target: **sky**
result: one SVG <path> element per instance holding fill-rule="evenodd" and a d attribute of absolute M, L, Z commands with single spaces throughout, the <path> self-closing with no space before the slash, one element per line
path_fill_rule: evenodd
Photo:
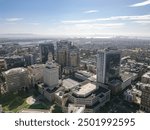
<path fill-rule="evenodd" d="M 150 0 L 0 0 L 0 34 L 34 34 L 56 36 L 76 36 L 83 37 L 118 36 L 146 36 L 150 37 Z"/>

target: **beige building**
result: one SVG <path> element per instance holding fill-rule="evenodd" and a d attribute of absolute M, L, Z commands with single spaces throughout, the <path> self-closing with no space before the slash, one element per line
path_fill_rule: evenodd
<path fill-rule="evenodd" d="M 72 45 L 72 42 L 64 40 L 60 40 L 62 41 L 58 41 L 57 44 L 57 62 L 63 67 L 69 66 L 70 67 L 78 67 L 79 65 L 79 50 L 76 46 Z"/>
<path fill-rule="evenodd" d="M 141 82 L 144 83 L 148 84 L 146 83 L 150 84 L 150 71 L 146 73 L 141 77 Z"/>
<path fill-rule="evenodd" d="M 36 85 L 34 84 L 42 83 L 43 81 L 43 73 L 45 66 L 44 64 L 37 64 L 29 66 L 28 65 L 29 75 L 30 73 L 30 78 L 31 80 L 30 81 L 33 87 L 34 86 Z"/>
<path fill-rule="evenodd" d="M 80 59 L 79 56 L 79 52 L 77 48 L 73 49 L 70 49 L 69 56 L 69 62 L 70 60 L 69 66 L 74 67 L 78 67 L 79 65 L 80 60 L 78 59 Z"/>
<path fill-rule="evenodd" d="M 62 66 L 66 66 L 67 55 L 66 50 L 62 48 L 63 49 L 59 49 L 57 52 L 57 59 L 58 63 Z"/>
<path fill-rule="evenodd" d="M 97 112 L 101 109 L 101 107 L 105 105 L 105 103 L 109 101 L 110 99 L 110 90 L 107 89 L 99 86 L 96 86 L 96 84 L 92 82 L 88 81 L 86 81 L 72 89 L 70 93 L 68 95 L 68 101 L 72 104 L 86 105 L 85 106 L 85 108 L 84 112 L 90 112 L 88 113 Z"/>
<path fill-rule="evenodd" d="M 29 88 L 29 84 L 28 71 L 26 68 L 20 68 L 22 67 L 18 68 L 11 69 L 7 71 L 3 72 L 3 75 L 5 79 L 6 87 L 6 92 L 17 91 L 21 89 L 28 88 Z"/>

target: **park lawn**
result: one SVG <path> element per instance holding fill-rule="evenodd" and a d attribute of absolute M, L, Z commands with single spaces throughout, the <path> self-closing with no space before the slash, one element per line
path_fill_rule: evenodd
<path fill-rule="evenodd" d="M 20 91 L 21 92 L 16 92 L 8 93 L 4 95 L 1 95 L 0 98 L 0 104 L 2 104 L 3 110 L 5 112 L 18 112 L 23 109 L 26 109 L 30 107 L 31 106 L 27 104 L 26 101 L 26 100 L 29 96 L 34 95 L 35 91 L 28 92 Z"/>
<path fill-rule="evenodd" d="M 29 106 L 26 102 L 26 98 L 22 97 L 15 93 L 11 93 L 11 94 L 4 95 L 1 97 L 0 98 L 0 104 L 2 104 L 3 110 L 5 112 L 17 112 L 22 109 L 24 108 L 28 108 Z"/>
<path fill-rule="evenodd" d="M 2 105 L 4 113 L 5 112 L 12 112 L 14 113 L 19 112 L 24 109 L 41 109 L 50 110 L 51 106 L 54 105 L 54 104 L 52 101 L 51 104 L 48 100 L 44 98 L 38 103 L 30 105 L 26 103 L 26 99 L 30 96 L 32 96 L 36 97 L 40 94 L 35 90 L 32 90 L 28 92 L 21 91 L 19 92 L 10 93 L 3 95 L 0 96 L 0 104 Z M 55 108 L 54 106 L 54 111 L 53 109 L 52 113 L 60 113 L 62 112 L 61 107 L 60 107 L 55 104 Z"/>

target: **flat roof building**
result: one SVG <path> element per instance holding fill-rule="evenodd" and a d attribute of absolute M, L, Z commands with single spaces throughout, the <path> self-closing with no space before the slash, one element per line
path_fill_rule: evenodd
<path fill-rule="evenodd" d="M 96 84 L 92 82 L 88 81 L 86 81 L 82 83 L 71 90 L 68 94 L 68 105 L 69 103 L 74 104 L 80 104 L 85 105 L 85 111 L 83 112 L 98 112 L 103 105 L 110 100 L 110 90 L 99 86 L 96 86 Z"/>
<path fill-rule="evenodd" d="M 146 83 L 150 84 L 150 71 L 146 73 L 141 77 L 141 81 L 142 83 Z"/>
<path fill-rule="evenodd" d="M 64 79 L 62 82 L 62 86 L 67 90 L 71 89 L 80 84 L 79 83 L 79 82 L 76 81 L 70 78 L 66 78 L 68 79 Z"/>
<path fill-rule="evenodd" d="M 28 66 L 29 73 L 31 78 L 31 83 L 33 87 L 36 83 L 37 84 L 44 82 L 43 81 L 43 73 L 45 66 L 45 64 L 36 64 L 34 65 Z"/>
<path fill-rule="evenodd" d="M 84 113 L 85 107 L 85 105 L 73 104 L 69 104 L 68 109 L 68 113 Z"/>
<path fill-rule="evenodd" d="M 24 88 L 28 88 L 29 87 L 29 83 L 28 70 L 25 68 L 20 68 L 22 67 L 18 68 L 11 69 L 7 71 L 3 72 L 3 75 L 5 79 L 6 85 L 6 91 L 8 92 L 13 91 L 17 91 Z"/>

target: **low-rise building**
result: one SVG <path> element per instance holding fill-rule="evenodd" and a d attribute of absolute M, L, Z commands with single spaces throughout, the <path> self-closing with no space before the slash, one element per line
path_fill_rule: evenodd
<path fill-rule="evenodd" d="M 75 78 L 80 79 L 78 80 L 84 81 L 88 79 L 89 78 L 94 75 L 94 74 L 87 71 L 80 71 L 82 70 L 78 71 L 75 73 Z"/>
<path fill-rule="evenodd" d="M 4 72 L 3 73 L 4 79 L 5 77 L 6 88 L 6 92 L 17 91 L 23 89 L 29 88 L 29 83 L 28 70 L 25 68 L 23 68 L 19 67 L 21 68 L 16 68 L 8 70 Z"/>
<path fill-rule="evenodd" d="M 141 82 L 143 83 L 150 84 L 150 71 L 146 73 L 141 77 Z"/>
<path fill-rule="evenodd" d="M 35 84 L 38 84 L 43 82 L 43 73 L 45 66 L 44 64 L 36 64 L 34 65 L 28 66 L 29 74 L 30 74 L 31 82 L 32 86 L 35 86 Z"/>
<path fill-rule="evenodd" d="M 122 82 L 121 89 L 123 90 L 127 87 L 131 85 L 132 81 L 136 80 L 138 76 L 137 75 L 136 73 L 126 72 L 122 73 L 121 72 L 121 76 Z"/>
<path fill-rule="evenodd" d="M 55 103 L 60 106 L 62 107 L 64 101 L 67 95 L 63 92 L 65 91 L 60 91 L 62 90 L 58 91 L 55 93 Z"/>
<path fill-rule="evenodd" d="M 85 105 L 73 104 L 69 104 L 68 107 L 68 113 L 84 113 L 85 107 Z"/>
<path fill-rule="evenodd" d="M 38 90 L 45 98 L 51 102 L 53 102 L 55 99 L 55 93 L 56 93 L 58 88 L 56 86 L 54 89 L 50 89 L 49 86 L 46 85 L 42 83 L 40 84 L 38 84 Z"/>
<path fill-rule="evenodd" d="M 64 79 L 62 82 L 62 87 L 66 88 L 65 89 L 65 90 L 69 90 L 75 87 L 80 84 L 80 83 L 70 78 L 66 78 L 68 79 Z"/>
<path fill-rule="evenodd" d="M 110 90 L 107 89 L 99 86 L 97 87 L 95 83 L 89 81 L 85 81 L 87 82 L 84 82 L 74 88 L 70 91 L 68 95 L 68 99 L 69 103 L 74 104 L 80 104 L 85 105 L 85 111 L 83 112 L 98 112 L 102 106 L 104 106 L 106 102 L 108 102 L 110 99 Z"/>
<path fill-rule="evenodd" d="M 127 89 L 124 93 L 124 100 L 126 100 L 126 101 L 138 104 L 142 103 L 141 102 L 141 96 L 142 92 L 141 91 L 136 89 L 137 88 L 132 88 L 134 89 Z"/>

